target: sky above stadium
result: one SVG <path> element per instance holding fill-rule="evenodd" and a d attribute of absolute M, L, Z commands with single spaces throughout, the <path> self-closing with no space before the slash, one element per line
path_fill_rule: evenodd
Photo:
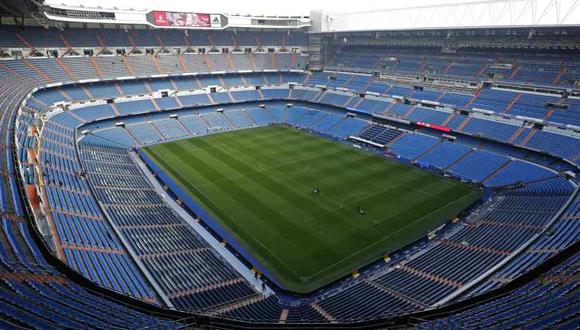
<path fill-rule="evenodd" d="M 407 0 L 403 1 L 383 0 L 360 0 L 356 1 L 342 0 L 292 0 L 288 1 L 274 0 L 231 0 L 209 1 L 165 0 L 79 0 L 47 0 L 44 2 L 51 4 L 83 5 L 87 7 L 94 7 L 111 8 L 116 7 L 120 9 L 142 9 L 195 12 L 206 12 L 210 13 L 219 12 L 231 14 L 254 14 L 277 15 L 308 15 L 311 10 L 325 10 L 343 12 L 370 11 L 375 10 L 442 4 L 470 2 L 474 0 Z"/>

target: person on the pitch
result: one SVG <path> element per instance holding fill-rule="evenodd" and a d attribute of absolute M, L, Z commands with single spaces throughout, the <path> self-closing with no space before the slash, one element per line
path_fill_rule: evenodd
<path fill-rule="evenodd" d="M 320 190 L 318 186 L 316 186 L 313 190 L 313 194 L 319 194 L 320 192 Z"/>
<path fill-rule="evenodd" d="M 360 206 L 357 207 L 357 212 L 361 215 L 365 215 L 365 213 L 364 209 Z"/>

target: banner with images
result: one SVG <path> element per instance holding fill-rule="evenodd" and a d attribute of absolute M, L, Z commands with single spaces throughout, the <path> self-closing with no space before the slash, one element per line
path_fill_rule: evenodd
<path fill-rule="evenodd" d="M 195 13 L 177 12 L 155 11 L 153 13 L 153 23 L 158 26 L 190 27 L 214 27 L 218 24 L 212 23 L 210 19 L 210 15 L 208 14 Z M 217 23 L 221 26 L 221 22 Z"/>

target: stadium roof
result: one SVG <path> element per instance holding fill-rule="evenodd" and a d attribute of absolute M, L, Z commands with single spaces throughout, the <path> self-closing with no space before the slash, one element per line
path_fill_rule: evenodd
<path fill-rule="evenodd" d="M 488 28 L 517 27 L 563 26 L 580 26 L 580 0 L 486 0 L 481 1 L 402 8 L 344 13 L 325 11 L 318 13 L 321 21 L 318 32 L 383 30 L 407 30 L 449 28 Z"/>
<path fill-rule="evenodd" d="M 30 15 L 29 6 L 29 2 L 20 0 L 4 0 L 0 2 L 0 16 L 26 17 Z"/>

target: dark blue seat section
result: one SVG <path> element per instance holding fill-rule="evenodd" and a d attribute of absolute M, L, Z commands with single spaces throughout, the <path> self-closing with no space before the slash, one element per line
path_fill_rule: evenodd
<path fill-rule="evenodd" d="M 561 176 L 493 151 L 466 149 L 420 133 L 397 135 L 390 128 L 371 133 L 368 121 L 346 116 L 330 106 L 360 107 L 367 112 L 441 124 L 466 133 L 478 134 L 504 142 L 519 131 L 517 125 L 487 121 L 473 115 L 465 122 L 465 115 L 395 103 L 360 98 L 341 92 L 296 89 L 292 91 L 219 93 L 215 100 L 205 94 L 174 97 L 156 104 L 149 100 L 61 112 L 45 122 L 41 141 L 27 132 L 35 111 L 40 113 L 56 102 L 142 94 L 163 89 L 195 90 L 203 86 L 274 84 L 289 81 L 304 81 L 363 92 L 369 90 L 384 95 L 423 99 L 470 108 L 480 106 L 486 110 L 551 119 L 564 123 L 575 122 L 576 101 L 556 99 L 571 105 L 568 111 L 550 111 L 541 104 L 554 98 L 484 89 L 477 95 L 465 95 L 386 84 L 375 80 L 369 74 L 319 73 L 307 77 L 298 74 L 267 73 L 240 75 L 235 74 L 151 80 L 126 84 L 122 82 L 58 88 L 37 93 L 27 103 L 15 131 L 19 142 L 15 153 L 21 161 L 22 180 L 29 185 L 38 181 L 27 156 L 27 148 L 42 143 L 43 151 L 39 164 L 43 169 L 50 214 L 60 237 L 65 259 L 74 269 L 101 285 L 141 299 L 159 303 L 159 298 L 130 258 L 96 201 L 102 201 L 115 224 L 175 306 L 184 309 L 202 309 L 220 316 L 280 322 L 304 321 L 321 322 L 379 317 L 422 309 L 438 302 L 480 276 L 535 235 L 540 238 L 495 274 L 502 277 L 481 283 L 482 291 L 517 275 L 576 241 L 577 200 L 558 219 L 553 218 L 572 193 L 573 186 Z M 160 199 L 126 151 L 132 146 L 209 133 L 219 129 L 236 129 L 274 123 L 287 123 L 334 137 L 368 134 L 385 145 L 392 141 L 391 152 L 421 165 L 445 168 L 464 179 L 498 185 L 518 181 L 523 187 L 501 191 L 467 221 L 443 236 L 436 236 L 415 259 L 392 262 L 380 272 L 296 305 L 259 294 L 169 208 Z M 0 187 L 3 216 L 0 234 L 0 266 L 5 275 L 0 283 L 1 318 L 22 327 L 175 327 L 179 325 L 146 315 L 83 290 L 63 277 L 46 263 L 27 230 L 16 188 L 17 173 L 12 164 L 12 130 L 18 106 L 32 86 L 73 79 L 54 58 L 29 60 L 6 60 L 0 70 L 5 95 L 0 101 L 7 114 L 0 117 L 5 151 L 0 159 L 5 170 Z M 62 58 L 76 79 L 128 76 L 131 66 L 137 77 L 164 73 L 230 71 L 230 61 L 216 55 L 207 63 L 201 55 L 163 56 L 129 56 L 126 63 L 115 57 L 96 57 L 101 73 L 88 58 Z M 436 74 L 476 78 L 488 72 L 486 56 L 465 56 L 457 61 L 424 51 L 372 49 L 362 54 L 346 47 L 332 60 L 351 67 L 374 68 L 389 54 L 395 61 L 380 63 L 387 72 L 417 73 L 428 69 Z M 98 47 L 96 32 L 111 46 L 126 46 L 129 38 L 142 47 L 153 43 L 180 44 L 184 35 L 175 31 L 141 31 L 97 30 L 81 35 L 80 30 L 70 29 L 61 34 L 73 44 Z M 576 313 L 568 307 L 578 299 L 574 295 L 571 300 L 544 301 L 542 310 L 520 307 L 527 312 L 505 322 L 507 312 L 485 318 L 485 310 L 476 316 L 483 326 L 494 327 L 498 320 L 516 326 L 528 321 L 539 326 L 566 325 Z M 241 100 L 276 98 L 287 94 L 290 99 L 320 100 L 326 106 L 286 108 L 283 102 L 267 105 L 265 109 L 218 105 L 225 110 L 217 113 L 216 107 L 171 120 L 162 110 L 181 104 L 187 106 Z M 514 142 L 578 162 L 575 138 L 551 131 L 526 129 Z M 83 154 L 79 160 L 73 134 L 78 125 L 100 118 L 115 115 L 140 114 L 126 121 L 127 128 L 93 125 L 94 132 L 82 144 Z M 542 60 L 536 65 L 523 62 L 521 71 L 505 74 L 518 81 L 550 81 L 554 69 L 544 72 Z M 63 43 L 59 32 L 28 28 L 18 33 L 36 47 Z M 277 63 L 270 54 L 254 54 L 253 62 L 260 68 L 289 69 L 296 58 L 291 54 L 276 54 Z M 307 44 L 305 34 L 263 33 L 261 43 Z M 211 35 L 212 42 L 229 44 L 234 37 L 240 45 L 256 43 L 254 33 L 227 33 Z M 248 55 L 230 55 L 235 69 L 254 69 Z M 1 42 L 23 45 L 15 28 L 7 26 Z M 187 36 L 192 44 L 201 44 L 210 38 L 207 32 Z M 551 297 L 570 298 L 568 287 L 549 292 Z M 86 167 L 90 175 L 86 178 L 79 172 Z M 32 64 L 48 77 L 29 69 Z M 441 150 L 445 159 L 438 159 Z"/>
<path fill-rule="evenodd" d="M 128 45 L 130 37 L 137 47 L 160 46 L 158 39 L 166 46 L 182 46 L 187 42 L 192 45 L 208 45 L 210 38 L 216 46 L 230 46 L 234 43 L 241 46 L 252 46 L 257 43 L 266 46 L 278 46 L 284 41 L 287 47 L 306 45 L 307 41 L 307 36 L 305 32 L 301 31 L 288 34 L 284 32 L 263 32 L 259 34 L 243 31 L 236 33 L 231 32 L 215 33 L 202 31 L 185 36 L 181 30 L 134 30 L 128 31 L 120 29 L 103 30 L 97 29 L 69 28 L 62 30 L 52 29 L 46 30 L 39 27 L 24 27 L 20 28 L 4 25 L 1 30 L 4 37 L 0 39 L 0 47 L 6 48 L 15 47 L 28 47 L 17 34 L 35 48 L 68 47 L 63 44 L 63 39 L 74 47 L 102 47 L 99 43 L 99 36 L 107 47 L 123 47 Z"/>
<path fill-rule="evenodd" d="M 422 258 L 416 259 L 405 267 L 376 278 L 364 285 L 354 287 L 346 293 L 333 294 L 315 303 L 311 302 L 297 306 L 290 306 L 273 298 L 260 298 L 244 281 L 224 269 L 224 264 L 210 262 L 213 254 L 204 250 L 204 243 L 174 216 L 169 209 L 163 209 L 157 196 L 143 179 L 133 179 L 139 172 L 124 150 L 106 141 L 119 141 L 118 128 L 101 128 L 100 135 L 108 139 L 88 139 L 83 153 L 85 165 L 95 182 L 97 198 L 107 205 L 109 214 L 126 235 L 137 253 L 145 257 L 148 270 L 157 277 L 162 288 L 169 292 L 173 303 L 183 309 L 218 308 L 229 301 L 241 299 L 240 307 L 224 310 L 224 316 L 281 319 L 327 321 L 328 314 L 337 319 L 372 317 L 416 309 L 436 302 L 488 269 L 538 231 L 555 211 L 552 207 L 549 214 L 535 211 L 525 200 L 533 200 L 533 204 L 546 210 L 548 203 L 562 204 L 565 199 L 551 196 L 523 196 L 506 194 L 493 212 L 487 213 L 478 226 L 461 231 L 454 236 L 438 243 Z M 458 142 L 440 141 L 433 137 L 420 134 L 406 134 L 401 136 L 401 132 L 384 126 L 370 125 L 359 119 L 346 117 L 333 109 L 320 109 L 298 106 L 288 108 L 267 104 L 265 109 L 232 105 L 222 105 L 223 113 L 207 110 L 182 114 L 178 120 L 170 119 L 162 113 L 147 114 L 147 122 L 137 118 L 126 121 L 131 134 L 123 137 L 129 145 L 136 143 L 132 138 L 145 139 L 142 135 L 149 131 L 159 138 L 172 138 L 182 133 L 205 134 L 213 127 L 222 126 L 241 128 L 286 121 L 293 125 L 317 131 L 329 132 L 348 121 L 366 126 L 357 136 L 387 144 L 393 140 L 392 150 L 407 159 L 417 159 L 418 165 L 446 168 L 453 164 L 460 164 L 467 159 L 472 163 L 500 160 L 508 161 L 507 157 L 492 152 L 475 150 Z M 504 169 L 503 176 L 525 181 L 547 180 L 534 174 L 544 172 L 529 168 L 532 174 L 520 178 L 520 166 L 526 167 L 530 164 L 513 161 Z M 200 263 L 212 265 L 212 271 L 217 277 L 197 276 L 187 279 L 173 264 L 199 268 Z M 450 260 L 450 254 L 471 261 L 466 268 L 455 271 L 452 265 L 433 266 L 434 260 Z M 350 298 L 359 296 L 362 305 L 366 300 L 383 308 L 348 308 Z M 503 234 L 495 228 L 504 226 L 511 220 L 524 227 Z M 172 244 L 165 240 L 162 227 L 173 228 Z M 127 188 L 141 190 L 142 194 L 137 195 L 125 193 Z M 149 203 L 157 208 L 139 208 L 134 206 Z M 465 156 L 472 153 L 479 154 L 476 162 Z M 470 164 L 462 166 L 468 171 L 478 172 Z M 295 90 L 293 97 L 307 96 Z M 54 117 L 55 122 L 64 122 L 59 118 L 62 114 Z M 503 181 L 507 180 L 498 174 L 494 178 Z M 504 234 L 514 237 L 510 242 Z M 492 172 L 502 166 L 494 165 Z M 145 238 L 148 244 L 138 243 Z M 185 288 L 197 288 L 191 292 Z M 158 227 L 150 228 L 154 222 Z M 570 189 L 563 189 L 567 195 Z"/>
<path fill-rule="evenodd" d="M 503 55 L 507 58 L 504 62 L 510 66 L 500 66 L 488 65 L 497 60 L 495 52 L 483 52 L 468 48 L 461 48 L 454 54 L 442 54 L 438 48 L 401 46 L 344 46 L 332 58 L 327 67 L 334 70 L 354 70 L 363 72 L 376 71 L 393 74 L 402 74 L 417 75 L 426 74 L 437 77 L 466 79 L 474 81 L 491 77 L 496 80 L 523 83 L 534 83 L 540 85 L 553 85 L 570 86 L 578 75 L 578 67 L 573 59 L 564 54 L 553 54 L 548 51 L 540 51 L 529 53 L 506 50 Z M 340 72 L 320 77 L 320 81 L 327 81 L 329 76 L 339 81 L 338 84 L 349 79 L 341 77 Z M 558 78 L 559 72 L 566 67 L 565 74 Z"/>
<path fill-rule="evenodd" d="M 576 254 L 546 274 L 524 286 L 498 299 L 493 300 L 446 318 L 420 324 L 419 328 L 426 329 L 473 328 L 521 328 L 525 329 L 552 328 L 570 329 L 578 326 L 577 320 L 578 306 L 580 299 L 580 294 L 577 289 L 577 284 L 572 279 L 578 274 L 580 263 L 580 258 Z"/>
<path fill-rule="evenodd" d="M 136 141 L 143 143 L 188 136 L 188 131 L 194 134 L 205 134 L 215 127 L 240 128 L 263 125 L 287 120 L 290 124 L 320 132 L 328 132 L 348 122 L 360 124 L 360 128 L 367 126 L 364 121 L 354 118 L 348 118 L 331 109 L 313 109 L 305 107 L 297 107 L 277 110 L 273 107 L 268 106 L 264 109 L 239 107 L 234 106 L 223 106 L 225 112 L 221 113 L 210 110 L 199 111 L 190 115 L 183 115 L 177 120 L 170 120 L 161 113 L 147 115 L 149 123 L 134 119 L 127 121 L 129 135 L 125 134 L 123 139 L 130 145 Z M 404 158 L 411 160 L 417 158 L 420 165 L 445 168 L 463 163 L 469 157 L 461 158 L 470 152 L 480 155 L 476 162 L 483 160 L 497 163 L 496 159 L 504 159 L 507 164 L 508 158 L 490 152 L 474 150 L 459 143 L 440 142 L 435 138 L 420 134 L 408 134 L 399 139 L 400 131 L 376 125 L 371 125 L 359 132 L 359 136 L 386 144 L 396 139 L 391 147 L 392 151 Z M 185 309 L 211 308 L 235 299 L 256 299 L 253 290 L 234 277 L 218 277 L 214 283 L 201 281 L 197 278 L 191 281 L 181 276 L 178 282 L 174 281 L 160 280 L 161 286 L 170 294 L 175 305 Z M 450 293 L 470 277 L 481 273 L 494 262 L 498 261 L 501 255 L 521 244 L 533 231 L 519 233 L 519 239 L 515 240 L 508 246 L 477 247 L 477 249 L 487 249 L 495 251 L 499 256 L 486 259 L 489 263 L 481 263 L 470 272 L 456 276 L 442 277 L 444 283 L 424 284 L 438 286 L 437 295 L 430 290 L 413 295 L 414 285 L 400 292 L 403 297 L 412 297 L 411 304 L 414 308 L 434 302 Z M 178 269 L 167 266 L 174 262 L 179 265 L 188 264 L 191 268 L 210 257 L 199 251 L 200 247 L 188 239 L 184 239 L 183 255 L 160 256 L 158 250 L 143 250 L 143 244 L 134 244 L 133 248 L 142 256 L 152 255 L 148 260 L 148 269 L 160 279 L 174 278 Z M 148 203 L 159 204 L 154 193 L 144 190 L 143 181 L 139 181 L 132 188 L 144 191 L 141 197 L 145 200 L 136 200 L 134 196 L 120 191 L 128 187 L 117 187 L 118 182 L 125 182 L 127 179 L 115 178 L 106 190 L 98 191 L 96 196 L 106 204 L 118 204 L 107 212 L 117 219 L 127 219 L 127 210 L 133 206 Z M 107 159 L 106 173 L 92 173 L 101 183 L 113 174 L 125 173 L 132 175 L 139 172 L 132 170 L 128 172 L 128 158 L 124 157 L 123 166 L 111 161 L 111 155 L 118 151 L 115 145 L 108 145 L 102 140 L 92 140 L 92 148 L 106 148 L 99 151 L 91 150 L 83 154 L 104 156 L 99 163 Z M 139 210 L 133 210 L 138 215 L 125 230 L 126 235 L 132 239 L 147 237 L 149 241 L 155 240 L 156 244 L 151 245 L 158 249 L 168 245 L 156 239 L 163 234 L 151 229 L 145 231 L 137 228 L 149 219 L 154 219 L 156 215 Z M 98 133 L 107 140 L 118 141 L 117 128 L 110 127 Z M 276 311 L 287 310 L 289 317 L 294 309 L 279 303 L 273 304 L 270 299 L 257 305 L 267 304 Z M 501 243 L 501 239 L 493 236 L 495 230 L 482 230 L 473 233 L 474 237 L 482 236 Z M 402 277 L 421 278 L 422 271 L 412 268 L 397 276 Z M 378 280 L 371 291 L 386 292 L 391 289 Z M 480 182 L 502 166 L 498 164 L 480 177 L 470 179 Z M 508 165 L 503 175 L 509 179 L 496 176 L 503 181 L 512 179 L 512 172 L 519 175 L 520 171 L 512 171 Z M 480 252 L 468 250 L 454 253 L 465 254 L 465 258 L 474 258 Z M 449 253 L 445 248 L 452 249 L 441 244 L 438 249 L 433 249 L 433 253 Z M 381 299 L 402 299 L 395 292 Z M 244 100 L 261 97 L 253 90 L 251 98 L 239 97 Z M 538 177 L 531 175 L 523 178 L 524 181 L 536 180 Z M 192 234 L 186 230 L 178 230 L 185 238 Z M 339 311 L 334 312 L 337 317 L 351 317 Z M 192 293 L 187 293 L 186 287 L 198 288 Z M 472 165 L 464 165 L 465 171 L 471 171 Z M 242 309 L 252 311 L 253 303 Z M 101 172 L 104 167 L 88 165 L 86 167 L 98 168 Z M 61 123 L 60 114 L 53 119 Z M 536 217 L 539 227 L 543 218 Z M 316 312 L 316 308 L 311 305 L 305 305 Z M 308 94 L 294 93 L 294 97 Z M 452 158 L 450 149 L 457 154 Z M 129 101 L 127 108 L 135 106 Z M 445 160 L 438 160 L 437 156 L 443 156 Z M 460 243 L 447 243 L 450 247 Z M 184 248 L 192 243 L 194 248 Z M 239 93 L 232 93 L 234 100 Z M 343 299 L 341 295 L 337 295 L 335 299 Z M 164 219 L 168 217 L 169 212 L 163 215 Z M 323 316 L 318 311 L 317 318 Z M 326 96 L 333 98 L 332 93 Z M 464 173 L 458 169 L 456 173 Z M 334 105 L 331 100 L 326 102 Z M 176 242 L 182 241 L 176 238 Z"/>
<path fill-rule="evenodd" d="M 167 205 L 143 176 L 141 169 L 134 162 L 126 149 L 87 144 L 81 144 L 82 162 L 89 175 L 89 179 L 95 190 L 96 197 L 102 204 L 113 222 L 128 242 L 166 294 L 179 308 L 193 310 L 219 305 L 254 294 L 254 289 L 209 246 L 206 241 L 193 231 L 190 226 Z"/>

